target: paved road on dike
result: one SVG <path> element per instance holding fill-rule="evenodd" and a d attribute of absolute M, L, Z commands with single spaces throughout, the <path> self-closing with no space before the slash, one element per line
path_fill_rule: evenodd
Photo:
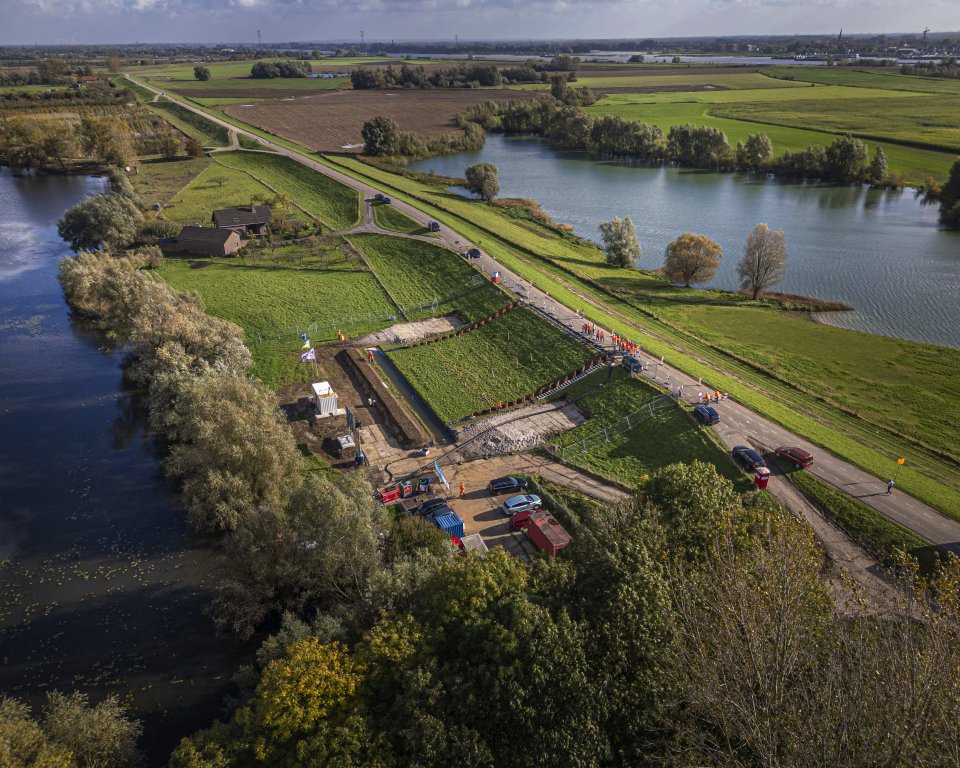
<path fill-rule="evenodd" d="M 878 479 L 795 435 L 736 402 L 726 400 L 716 406 L 721 418 L 721 423 L 714 428 L 727 447 L 746 443 L 764 451 L 771 451 L 781 445 L 797 446 L 816 456 L 811 472 L 831 485 L 858 498 L 887 517 L 931 542 L 960 553 L 960 523 L 896 489 L 890 497 L 886 495 L 886 478 Z M 576 313 L 505 268 L 485 253 L 474 264 L 488 275 L 498 272 L 504 286 L 578 335 L 583 321 Z M 227 129 L 256 140 L 267 149 L 290 158 L 360 192 L 366 203 L 376 194 L 383 191 L 318 162 L 211 115 L 174 95 L 164 93 L 167 98 Z M 684 400 L 696 403 L 698 390 L 713 391 L 708 382 L 701 383 L 675 369 L 641 353 L 646 370 L 641 374 L 674 392 L 682 386 Z M 422 238 L 434 243 L 440 242 L 453 250 L 476 247 L 465 237 L 444 226 L 437 238 Z M 394 199 L 392 205 L 417 222 L 425 224 L 432 220 L 429 216 L 403 201 Z M 607 329 L 605 349 L 612 350 L 610 341 L 611 329 Z M 137 80 L 139 85 L 159 93 L 159 89 Z M 641 344 L 641 337 L 633 334 L 633 341 Z"/>

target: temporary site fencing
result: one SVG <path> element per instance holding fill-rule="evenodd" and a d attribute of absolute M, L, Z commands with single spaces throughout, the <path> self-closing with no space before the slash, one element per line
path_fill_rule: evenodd
<path fill-rule="evenodd" d="M 272 330 L 261 330 L 248 334 L 247 345 L 254 345 L 268 340 L 299 339 L 302 335 L 319 340 L 335 338 L 338 331 L 344 328 L 361 328 L 368 332 L 399 322 L 404 322 L 404 318 L 420 318 L 433 317 L 439 314 L 441 306 L 450 304 L 477 291 L 487 289 L 490 284 L 483 275 L 478 274 L 462 285 L 458 290 L 442 296 L 435 297 L 432 301 L 411 305 L 397 305 L 399 313 L 387 314 L 379 313 L 357 314 L 347 314 L 315 321 L 303 326 L 280 327 Z"/>
<path fill-rule="evenodd" d="M 638 427 L 655 416 L 659 412 L 672 407 L 676 407 L 676 399 L 671 395 L 662 395 L 645 404 L 640 408 L 615 422 L 590 434 L 578 441 L 559 448 L 557 452 L 561 459 L 568 460 L 588 452 L 596 446 L 603 443 L 608 443 L 617 436 Z"/>

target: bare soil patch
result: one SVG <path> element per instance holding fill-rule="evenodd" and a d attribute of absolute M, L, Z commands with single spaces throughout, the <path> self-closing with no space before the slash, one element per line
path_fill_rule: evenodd
<path fill-rule="evenodd" d="M 346 146 L 362 144 L 361 128 L 364 122 L 376 116 L 386 116 L 395 120 L 402 129 L 426 135 L 437 135 L 456 129 L 455 116 L 470 106 L 487 101 L 505 101 L 537 98 L 536 92 L 501 89 L 466 89 L 462 90 L 396 90 L 328 91 L 314 95 L 302 96 L 291 102 L 264 101 L 249 107 L 233 105 L 226 108 L 226 114 L 252 124 L 259 128 L 304 145 L 315 151 L 343 151 Z"/>
<path fill-rule="evenodd" d="M 532 448 L 543 443 L 549 438 L 570 430 L 583 423 L 587 418 L 575 403 L 566 403 L 559 407 L 552 403 L 526 406 L 497 416 L 472 423 L 458 433 L 459 455 L 466 461 L 515 453 Z"/>
<path fill-rule="evenodd" d="M 393 344 L 405 344 L 417 341 L 432 336 L 448 333 L 464 325 L 460 319 L 453 315 L 406 323 L 400 323 L 352 341 L 351 344 L 358 347 L 369 347 Z"/>

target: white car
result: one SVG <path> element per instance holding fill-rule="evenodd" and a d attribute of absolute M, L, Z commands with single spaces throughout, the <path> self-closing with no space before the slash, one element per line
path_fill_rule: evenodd
<path fill-rule="evenodd" d="M 511 517 L 517 513 L 538 508 L 542 503 L 540 497 L 534 494 L 525 494 L 512 497 L 504 502 L 501 508 L 506 515 Z"/>

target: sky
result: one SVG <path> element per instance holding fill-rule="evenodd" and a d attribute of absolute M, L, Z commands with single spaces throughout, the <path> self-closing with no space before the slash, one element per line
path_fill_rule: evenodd
<path fill-rule="evenodd" d="M 960 0 L 0 0 L 0 44 L 51 44 L 161 42 L 255 43 L 260 29 L 264 43 L 314 40 L 359 41 L 361 29 L 367 41 L 462 39 L 637 38 L 677 36 L 707 36 L 745 34 L 833 34 L 842 27 L 846 33 L 862 33 L 960 30 Z"/>

